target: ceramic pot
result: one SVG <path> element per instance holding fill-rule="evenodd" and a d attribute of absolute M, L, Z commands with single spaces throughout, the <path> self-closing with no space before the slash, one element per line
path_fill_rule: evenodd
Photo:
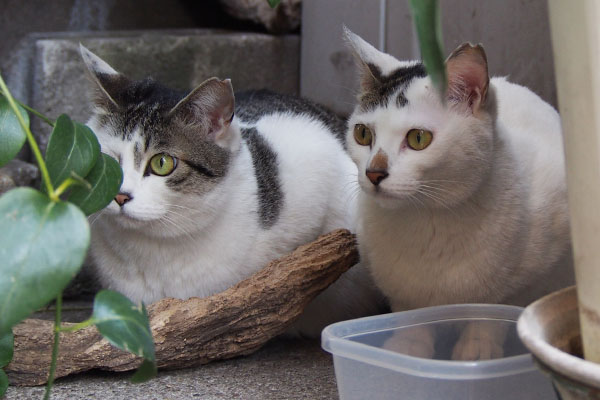
<path fill-rule="evenodd" d="M 531 352 L 540 369 L 551 376 L 556 389 L 563 400 L 600 399 L 600 365 L 582 359 L 582 349 L 576 288 L 574 286 L 550 294 L 529 305 L 520 316 L 517 326 L 518 333 L 523 343 Z"/>

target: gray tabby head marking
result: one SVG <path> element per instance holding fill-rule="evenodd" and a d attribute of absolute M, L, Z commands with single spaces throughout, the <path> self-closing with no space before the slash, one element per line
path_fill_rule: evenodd
<path fill-rule="evenodd" d="M 229 166 L 234 139 L 227 131 L 233 116 L 234 101 L 231 83 L 214 78 L 205 81 L 186 96 L 181 93 L 162 86 L 150 78 L 139 81 L 132 80 L 117 72 L 105 62 L 81 45 L 81 52 L 91 79 L 95 83 L 94 102 L 96 109 L 96 119 L 102 134 L 119 138 L 124 142 L 132 142 L 132 168 L 138 171 L 140 180 L 144 181 L 149 177 L 161 179 L 165 186 L 176 192 L 201 195 L 211 191 L 226 174 Z M 151 174 L 149 161 L 155 154 L 169 154 L 177 160 L 177 166 L 169 176 L 159 177 Z M 136 184 L 124 181 L 123 191 Z M 113 154 L 122 164 L 123 154 Z M 111 149 L 116 153 L 119 149 Z"/>

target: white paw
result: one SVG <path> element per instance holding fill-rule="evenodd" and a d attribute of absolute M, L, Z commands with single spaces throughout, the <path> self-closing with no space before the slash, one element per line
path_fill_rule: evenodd
<path fill-rule="evenodd" d="M 497 325 L 480 322 L 474 322 L 467 325 L 462 332 L 459 339 L 453 348 L 452 359 L 465 361 L 484 360 L 502 358 L 504 354 L 503 346 L 506 332 L 502 329 L 498 329 Z"/>
<path fill-rule="evenodd" d="M 433 330 L 429 327 L 411 327 L 396 331 L 392 336 L 385 341 L 383 348 L 414 357 L 427 358 L 433 358 L 435 351 L 434 343 L 435 341 Z"/>

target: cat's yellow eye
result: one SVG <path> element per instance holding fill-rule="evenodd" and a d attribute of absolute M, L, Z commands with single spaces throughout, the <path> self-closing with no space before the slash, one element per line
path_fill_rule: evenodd
<path fill-rule="evenodd" d="M 151 158 L 150 163 L 150 170 L 155 174 L 160 176 L 164 176 L 168 175 L 175 169 L 176 165 L 176 159 L 168 154 L 156 154 Z"/>
<path fill-rule="evenodd" d="M 363 124 L 356 124 L 354 128 L 354 137 L 357 143 L 361 145 L 366 146 L 371 145 L 373 138 L 372 132 L 368 127 Z"/>
<path fill-rule="evenodd" d="M 407 143 L 410 148 L 417 151 L 422 150 L 429 146 L 431 144 L 433 136 L 431 132 L 427 130 L 421 129 L 411 129 L 407 134 Z"/>

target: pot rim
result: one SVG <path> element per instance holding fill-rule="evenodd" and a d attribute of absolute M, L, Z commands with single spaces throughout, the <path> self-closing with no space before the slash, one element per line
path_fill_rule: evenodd
<path fill-rule="evenodd" d="M 564 297 L 571 296 L 575 298 L 575 310 L 577 310 L 576 286 L 572 286 L 567 288 L 554 292 L 541 298 L 527 306 L 519 318 L 517 324 L 517 331 L 523 343 L 544 367 L 551 371 L 587 385 L 600 389 L 600 364 L 591 362 L 570 354 L 559 349 L 547 342 L 546 338 L 539 333 L 540 327 L 540 322 L 536 315 L 536 311 L 548 304 Z"/>

